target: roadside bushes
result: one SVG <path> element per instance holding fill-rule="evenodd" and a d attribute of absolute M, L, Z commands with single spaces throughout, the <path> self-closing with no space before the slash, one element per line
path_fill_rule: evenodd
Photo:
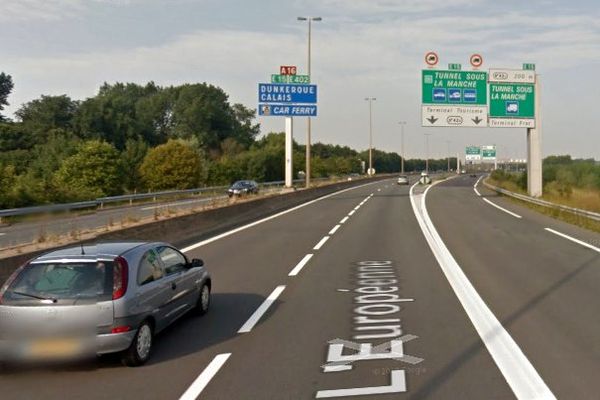
<path fill-rule="evenodd" d="M 199 154 L 189 145 L 182 141 L 170 139 L 167 143 L 158 146 L 148 151 L 140 167 L 140 175 L 142 180 L 147 188 L 152 191 L 175 189 L 181 190 L 199 187 L 202 170 L 202 163 Z"/>

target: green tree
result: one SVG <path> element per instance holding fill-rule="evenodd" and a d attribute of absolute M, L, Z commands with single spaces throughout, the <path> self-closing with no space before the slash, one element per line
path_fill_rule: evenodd
<path fill-rule="evenodd" d="M 0 163 L 0 209 L 15 207 L 15 203 L 13 193 L 13 189 L 16 178 L 14 166 L 10 165 L 5 166 Z"/>
<path fill-rule="evenodd" d="M 65 95 L 59 96 L 45 96 L 22 105 L 21 108 L 14 113 L 22 123 L 22 129 L 30 135 L 32 135 L 36 143 L 44 143 L 49 133 L 55 129 L 72 130 L 72 123 L 78 107 L 78 103 Z"/>
<path fill-rule="evenodd" d="M 124 149 L 120 156 L 121 162 L 124 172 L 124 187 L 130 191 L 132 191 L 142 188 L 142 181 L 140 173 L 140 167 L 148 151 L 148 146 L 142 139 L 128 139 Z"/>
<path fill-rule="evenodd" d="M 160 95 L 161 89 L 151 82 L 144 86 L 131 83 L 126 84 L 118 83 L 111 85 L 105 83 L 100 89 L 98 95 L 82 102 L 74 119 L 75 131 L 82 138 L 104 140 L 112 144 L 119 150 L 123 150 L 128 139 L 142 138 L 150 144 L 156 144 L 161 142 L 157 138 L 157 131 L 155 123 L 161 116 L 152 116 L 148 109 L 152 103 L 144 100 L 150 97 Z M 145 118 L 140 118 L 141 114 Z"/>
<path fill-rule="evenodd" d="M 35 139 L 32 133 L 25 129 L 22 124 L 12 123 L 4 123 L 0 122 L 0 152 L 5 152 L 15 150 L 26 150 L 32 148 L 35 144 Z"/>
<path fill-rule="evenodd" d="M 3 71 L 0 75 L 0 111 L 3 111 L 5 106 L 9 105 L 8 98 L 14 87 L 13 81 L 11 76 L 6 74 Z M 7 119 L 0 113 L 0 122 L 4 121 Z"/>
<path fill-rule="evenodd" d="M 170 140 L 166 143 L 158 146 L 148 151 L 140 167 L 140 175 L 147 188 L 151 190 L 186 189 L 197 187 L 199 185 L 202 172 L 202 162 L 198 154 L 192 146 L 177 140 Z"/>
<path fill-rule="evenodd" d="M 119 166 L 119 153 L 111 144 L 97 140 L 90 140 L 82 143 L 75 154 L 65 159 L 55 175 L 55 181 L 59 190 L 70 200 L 84 200 L 123 193 L 121 183 L 122 175 Z"/>

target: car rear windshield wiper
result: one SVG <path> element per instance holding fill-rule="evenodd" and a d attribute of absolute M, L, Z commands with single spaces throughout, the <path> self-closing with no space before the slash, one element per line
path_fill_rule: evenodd
<path fill-rule="evenodd" d="M 49 298 L 36 295 L 28 293 L 17 291 L 12 291 L 12 293 L 23 296 L 37 299 L 42 300 L 49 300 L 55 303 L 57 302 L 57 299 L 53 298 Z"/>

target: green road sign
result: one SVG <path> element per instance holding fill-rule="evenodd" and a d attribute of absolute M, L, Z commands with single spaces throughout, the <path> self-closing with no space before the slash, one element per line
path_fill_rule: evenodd
<path fill-rule="evenodd" d="M 489 112 L 490 118 L 510 118 L 531 119 L 535 118 L 535 90 L 533 84 L 497 83 L 489 83 L 490 99 Z"/>
<path fill-rule="evenodd" d="M 282 75 L 272 74 L 271 77 L 271 83 L 297 84 L 310 84 L 310 77 L 307 75 Z"/>
<path fill-rule="evenodd" d="M 482 146 L 481 151 L 482 159 L 495 159 L 496 157 L 496 150 L 495 146 Z"/>
<path fill-rule="evenodd" d="M 480 148 L 477 146 L 470 146 L 466 147 L 466 154 L 469 155 L 479 155 L 480 153 Z"/>
<path fill-rule="evenodd" d="M 535 64 L 531 63 L 524 63 L 523 66 L 523 70 L 533 70 L 534 72 L 535 68 Z"/>
<path fill-rule="evenodd" d="M 487 72 L 479 71 L 428 70 L 422 70 L 422 104 L 429 104 L 468 105 L 487 105 Z"/>
<path fill-rule="evenodd" d="M 451 70 L 461 70 L 461 64 L 453 63 L 449 64 L 448 65 L 448 69 Z"/>

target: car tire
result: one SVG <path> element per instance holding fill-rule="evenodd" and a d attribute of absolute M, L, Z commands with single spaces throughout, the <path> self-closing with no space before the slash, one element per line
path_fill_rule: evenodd
<path fill-rule="evenodd" d="M 146 320 L 139 327 L 129 348 L 123 352 L 121 360 L 125 366 L 135 367 L 140 366 L 146 363 L 150 357 L 152 350 L 154 337 L 152 324 Z"/>
<path fill-rule="evenodd" d="M 195 314 L 199 316 L 204 315 L 209 311 L 211 299 L 211 292 L 210 288 L 207 284 L 203 284 L 200 289 L 200 294 L 196 305 L 194 311 Z"/>

